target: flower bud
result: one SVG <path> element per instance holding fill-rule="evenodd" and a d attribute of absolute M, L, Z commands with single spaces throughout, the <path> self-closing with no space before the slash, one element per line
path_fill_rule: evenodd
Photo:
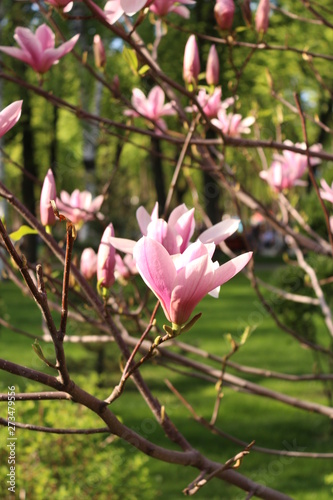
<path fill-rule="evenodd" d="M 56 189 L 55 180 L 51 169 L 49 169 L 45 177 L 42 188 L 40 200 L 40 215 L 41 221 L 44 226 L 54 225 L 56 220 L 51 204 L 51 200 L 56 200 Z"/>
<path fill-rule="evenodd" d="M 99 68 L 104 68 L 106 64 L 106 56 L 104 46 L 102 41 L 99 35 L 98 34 L 94 36 L 93 46 L 95 67 Z"/>
<path fill-rule="evenodd" d="M 99 246 L 97 257 L 97 275 L 98 285 L 101 287 L 107 288 L 111 287 L 115 280 L 114 274 L 115 264 L 115 248 L 111 245 L 110 238 L 114 236 L 114 229 L 112 224 L 109 224 L 105 230 L 102 237 L 101 242 Z"/>
<path fill-rule="evenodd" d="M 206 75 L 206 80 L 209 85 L 217 85 L 219 81 L 219 71 L 220 69 L 219 64 L 219 60 L 217 52 L 215 45 L 212 45 L 209 51 L 208 60 L 207 58 Z"/>
<path fill-rule="evenodd" d="M 214 9 L 214 13 L 216 21 L 219 27 L 223 30 L 230 30 L 232 26 L 235 9 L 234 0 L 217 0 Z"/>
<path fill-rule="evenodd" d="M 89 280 L 90 279 L 96 274 L 97 270 L 97 255 L 93 249 L 94 248 L 88 247 L 90 248 L 85 248 L 82 253 L 80 263 L 80 269 L 81 273 L 85 278 Z"/>
<path fill-rule="evenodd" d="M 268 29 L 269 23 L 269 19 L 270 5 L 269 0 L 260 0 L 256 13 L 255 19 L 256 31 L 259 33 L 266 33 Z"/>
<path fill-rule="evenodd" d="M 200 72 L 200 62 L 198 49 L 195 37 L 194 35 L 191 35 L 188 40 L 185 47 L 183 65 L 183 78 L 186 83 L 190 83 L 197 82 L 198 76 Z"/>

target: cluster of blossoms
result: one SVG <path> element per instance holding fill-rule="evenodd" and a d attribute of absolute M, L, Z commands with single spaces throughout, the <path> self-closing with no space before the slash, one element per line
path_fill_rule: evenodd
<path fill-rule="evenodd" d="M 304 185 L 304 182 L 299 180 L 307 170 L 308 162 L 307 156 L 302 154 L 287 150 L 283 150 L 282 155 L 276 154 L 273 157 L 273 161 L 269 169 L 260 172 L 260 177 L 266 181 L 274 190 L 278 192 L 284 189 L 288 189 L 296 185 Z M 306 147 L 305 143 L 299 143 L 293 144 L 291 141 L 287 140 L 283 143 L 290 147 L 296 147 L 305 150 Z M 320 163 L 320 158 L 309 157 L 309 162 L 312 167 Z M 320 144 L 315 144 L 309 148 L 310 151 L 317 152 L 321 151 L 322 147 Z"/>

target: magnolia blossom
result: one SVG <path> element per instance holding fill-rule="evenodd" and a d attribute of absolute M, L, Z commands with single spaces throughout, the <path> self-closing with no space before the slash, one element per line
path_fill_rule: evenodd
<path fill-rule="evenodd" d="M 270 4 L 269 0 L 260 0 L 256 13 L 255 20 L 256 31 L 259 33 L 262 32 L 262 33 L 266 33 L 268 29 L 269 24 L 269 20 Z"/>
<path fill-rule="evenodd" d="M 213 93 L 209 94 L 205 89 L 200 89 L 196 98 L 198 102 L 202 108 L 205 114 L 209 118 L 217 118 L 218 112 L 222 109 L 226 109 L 234 103 L 234 98 L 228 98 L 222 101 L 222 90 L 220 86 L 214 89 Z M 198 112 L 198 107 L 195 105 L 184 108 L 190 112 Z"/>
<path fill-rule="evenodd" d="M 192 5 L 196 4 L 194 0 L 154 0 L 150 6 L 150 10 L 158 16 L 162 17 L 172 12 L 177 14 L 187 19 L 190 17 L 190 12 L 185 5 Z"/>
<path fill-rule="evenodd" d="M 331 186 L 323 179 L 321 179 L 320 184 L 321 182 L 322 189 L 320 189 L 320 194 L 321 198 L 330 202 L 333 203 L 333 181 L 331 185 Z"/>
<path fill-rule="evenodd" d="M 196 40 L 194 35 L 190 35 L 186 44 L 184 53 L 183 64 L 183 78 L 186 83 L 190 83 L 197 82 L 198 77 L 200 72 L 200 62 L 199 53 Z"/>
<path fill-rule="evenodd" d="M 308 162 L 307 156 L 287 150 L 284 150 L 282 155 L 276 153 L 273 157 L 273 161 L 269 169 L 259 173 L 260 177 L 266 181 L 275 191 L 279 191 L 290 188 L 296 185 L 305 184 L 299 180 L 307 170 Z M 288 146 L 294 146 L 305 150 L 306 146 L 305 143 L 299 143 L 293 144 L 291 141 L 287 140 L 283 143 Z M 319 151 L 323 148 L 320 144 L 316 144 L 308 148 L 312 151 Z M 311 166 L 318 164 L 321 160 L 317 158 L 310 157 L 309 160 Z"/>
<path fill-rule="evenodd" d="M 141 115 L 155 122 L 160 128 L 165 129 L 166 127 L 164 120 L 160 118 L 164 116 L 177 114 L 172 102 L 165 104 L 165 94 L 161 87 L 156 86 L 152 88 L 147 97 L 144 94 L 140 89 L 134 88 L 132 92 L 132 98 L 131 100 L 134 110 L 126 110 L 125 113 L 128 116 L 132 116 L 137 117 Z"/>
<path fill-rule="evenodd" d="M 54 177 L 51 169 L 48 170 L 43 183 L 40 200 L 40 218 L 43 225 L 46 226 L 52 225 L 55 223 L 56 219 L 53 209 L 51 205 L 51 200 L 56 200 L 56 186 Z"/>
<path fill-rule="evenodd" d="M 12 103 L 5 108 L 0 112 L 0 138 L 12 128 L 16 124 L 19 119 L 21 115 L 22 104 L 22 100 L 16 101 Z"/>
<path fill-rule="evenodd" d="M 24 62 L 29 65 L 37 72 L 42 74 L 48 71 L 52 65 L 57 64 L 59 60 L 73 49 L 79 37 L 78 33 L 68 41 L 55 48 L 55 36 L 52 30 L 45 24 L 43 24 L 36 29 L 35 35 L 29 28 L 19 27 L 16 28 L 14 38 L 21 48 L 0 46 L 0 51 Z"/>
<path fill-rule="evenodd" d="M 97 255 L 94 250 L 93 248 L 89 247 L 83 250 L 80 261 L 80 271 L 83 276 L 87 279 L 89 280 L 90 279 L 96 274 L 97 270 Z"/>
<path fill-rule="evenodd" d="M 219 60 L 217 52 L 215 45 L 212 45 L 210 48 L 207 61 L 206 70 L 206 80 L 209 85 L 217 85 L 219 81 L 219 70 L 220 72 Z"/>
<path fill-rule="evenodd" d="M 139 207 L 136 214 L 137 219 L 142 235 L 158 241 L 167 251 L 171 255 L 179 254 L 184 252 L 190 244 L 190 240 L 193 235 L 195 228 L 194 209 L 188 209 L 185 204 L 180 205 L 172 211 L 167 221 L 158 217 L 158 203 L 156 203 L 151 215 L 147 211 L 143 206 Z M 201 233 L 199 240 L 205 244 L 212 243 L 217 244 L 223 241 L 235 232 L 238 228 L 239 224 L 239 220 L 231 219 L 227 219 L 215 225 Z M 112 243 L 115 248 L 126 253 L 133 253 L 133 249 L 136 243 L 135 241 L 121 238 L 112 238 Z"/>
<path fill-rule="evenodd" d="M 114 236 L 114 229 L 112 224 L 109 224 L 105 230 L 102 237 L 101 242 L 99 246 L 97 257 L 97 277 L 98 283 L 100 287 L 108 288 L 111 287 L 115 280 L 114 272 L 115 268 L 115 248 L 112 246 L 111 241 L 112 236 Z"/>
<path fill-rule="evenodd" d="M 70 11 L 72 9 L 73 5 L 73 1 L 71 0 L 45 0 L 46 2 L 47 3 L 53 6 L 58 8 L 63 9 L 63 12 L 66 13 Z"/>
<path fill-rule="evenodd" d="M 133 15 L 143 8 L 147 2 L 147 0 L 109 0 L 106 4 L 104 8 L 104 12 L 106 19 L 108 23 L 113 24 L 117 22 L 122 16 L 124 14 L 131 16 Z"/>
<path fill-rule="evenodd" d="M 96 216 L 100 218 L 103 217 L 98 212 L 102 204 L 104 199 L 103 195 L 100 195 L 93 199 L 91 193 L 87 191 L 80 192 L 77 188 L 70 194 L 65 191 L 61 191 L 60 198 L 57 198 L 56 204 L 59 211 L 72 222 L 76 224 L 84 221 L 93 220 Z"/>
<path fill-rule="evenodd" d="M 232 26 L 235 9 L 234 0 L 217 0 L 214 9 L 214 13 L 216 21 L 219 27 L 224 30 L 230 30 Z"/>
<path fill-rule="evenodd" d="M 255 122 L 255 118 L 251 116 L 244 119 L 242 117 L 240 114 L 227 113 L 223 108 L 218 111 L 217 118 L 213 118 L 211 121 L 212 124 L 221 130 L 223 134 L 233 137 L 239 137 L 242 133 L 247 134 L 251 132 L 250 126 Z"/>
<path fill-rule="evenodd" d="M 215 248 L 214 244 L 205 245 L 200 240 L 187 248 L 184 253 L 173 256 L 157 241 L 148 237 L 142 237 L 135 246 L 133 254 L 139 273 L 147 285 L 153 292 L 161 303 L 166 318 L 175 326 L 182 327 L 189 319 L 194 309 L 204 296 L 217 289 L 243 269 L 251 258 L 252 252 L 239 256 L 220 266 L 217 262 L 212 261 L 211 256 Z"/>

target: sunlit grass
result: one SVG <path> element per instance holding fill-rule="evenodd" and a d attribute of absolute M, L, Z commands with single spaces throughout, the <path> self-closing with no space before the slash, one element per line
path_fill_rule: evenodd
<path fill-rule="evenodd" d="M 297 342 L 287 334 L 277 329 L 273 321 L 263 309 L 244 277 L 239 276 L 222 288 L 221 297 L 217 300 L 207 297 L 197 309 L 204 314 L 192 331 L 183 336 L 182 340 L 222 357 L 230 351 L 231 346 L 225 334 L 229 333 L 238 341 L 247 323 L 255 327 L 247 342 L 231 359 L 235 362 L 293 374 L 309 373 L 313 371 L 315 360 L 309 350 L 300 348 Z M 226 386 L 216 426 L 248 443 L 255 440 L 258 445 L 271 448 L 327 452 L 332 451 L 331 425 L 328 418 L 284 405 L 273 400 L 234 391 Z M 143 367 L 142 372 L 152 389 L 154 395 L 158 397 L 180 430 L 193 445 L 207 454 L 209 458 L 223 462 L 241 450 L 239 446 L 209 433 L 191 418 L 190 414 L 167 388 L 164 381 L 167 377 L 190 403 L 199 415 L 209 420 L 212 414 L 216 396 L 214 384 L 195 378 L 190 378 L 150 363 Z M 332 495 L 331 486 L 325 484 L 325 476 L 332 471 L 332 463 L 328 460 L 296 459 L 251 452 L 242 465 L 240 471 L 252 479 L 282 491 L 299 500 L 329 500 Z M 121 420 L 152 441 L 169 447 L 170 445 L 131 382 L 129 382 L 122 397 L 115 402 L 112 409 Z M 41 322 L 39 310 L 32 300 L 24 296 L 9 283 L 1 282 L 1 311 L 4 318 L 15 326 L 37 335 L 41 335 Z M 183 498 L 181 491 L 196 477 L 196 470 L 163 464 L 149 458 L 150 480 L 162 500 Z M 0 332 L 1 357 L 44 371 L 46 368 L 31 349 L 32 340 L 2 328 Z M 246 376 L 247 379 L 272 389 L 303 399 L 327 404 L 322 385 L 316 382 L 296 382 L 292 383 L 255 376 Z M 91 389 L 94 382 L 87 374 L 95 370 L 97 359 L 96 349 L 89 350 L 81 346 L 68 344 L 66 348 L 68 362 L 74 381 L 81 373 L 85 374 L 83 385 Z M 105 348 L 105 372 L 102 377 L 102 388 L 96 389 L 101 397 L 108 395 L 119 378 L 119 356 L 114 344 Z M 197 494 L 197 498 L 234 500 L 243 499 L 244 495 L 237 489 L 214 479 Z M 2 391 L 14 383 L 23 391 L 27 382 L 2 371 L 1 376 Z M 24 421 L 24 403 L 17 403 L 19 413 Z M 50 346 L 44 345 L 48 355 L 52 360 L 53 353 Z M 165 320 L 160 312 L 157 323 L 162 324 Z M 134 456 L 136 452 L 129 450 L 130 456 Z M 243 375 L 231 370 L 235 375 Z"/>

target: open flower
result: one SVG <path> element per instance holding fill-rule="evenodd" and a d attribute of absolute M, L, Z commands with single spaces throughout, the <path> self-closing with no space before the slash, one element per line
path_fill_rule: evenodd
<path fill-rule="evenodd" d="M 241 255 L 220 266 L 210 258 L 215 248 L 214 244 L 206 245 L 199 241 L 189 246 L 183 254 L 172 257 L 160 243 L 148 237 L 142 237 L 135 246 L 133 255 L 139 272 L 145 282 L 160 301 L 164 312 L 168 320 L 174 325 L 181 328 L 189 319 L 194 309 L 204 296 L 213 291 L 236 275 L 250 260 L 252 252 Z"/>
<path fill-rule="evenodd" d="M 331 186 L 323 179 L 321 179 L 320 184 L 321 182 L 322 189 L 320 189 L 320 194 L 321 198 L 330 202 L 333 203 L 333 181 L 331 185 Z"/>
<path fill-rule="evenodd" d="M 36 29 L 35 35 L 29 28 L 19 27 L 16 28 L 14 38 L 21 48 L 0 46 L 0 51 L 5 53 L 28 64 L 37 72 L 42 74 L 48 71 L 52 65 L 57 64 L 59 60 L 73 49 L 79 37 L 78 33 L 68 41 L 55 48 L 55 36 L 52 30 L 45 24 L 43 24 Z"/>
<path fill-rule="evenodd" d="M 44 179 L 40 199 L 40 215 L 41 223 L 45 226 L 50 226 L 55 224 L 56 218 L 53 209 L 51 205 L 51 200 L 56 200 L 56 186 L 54 177 L 51 169 L 49 169 Z"/>
<path fill-rule="evenodd" d="M 158 16 L 162 17 L 172 12 L 177 14 L 186 19 L 190 17 L 190 12 L 185 5 L 194 5 L 196 1 L 192 0 L 154 0 L 150 7 L 150 11 L 154 13 Z"/>
<path fill-rule="evenodd" d="M 13 127 L 17 122 L 21 116 L 22 100 L 16 101 L 12 103 L 5 108 L 0 112 L 0 138 Z"/>
<path fill-rule="evenodd" d="M 158 217 L 158 203 L 156 203 L 151 215 L 147 211 L 143 206 L 139 207 L 136 214 L 138 222 L 142 235 L 153 239 L 161 244 L 167 251 L 171 255 L 182 253 L 186 250 L 189 245 L 195 229 L 194 209 L 188 209 L 185 204 L 180 205 L 172 211 L 167 221 Z M 239 220 L 231 219 L 227 219 L 202 232 L 198 239 L 205 244 L 211 243 L 218 244 L 233 234 L 238 228 L 239 224 Z M 112 238 L 112 243 L 117 249 L 126 253 L 132 253 L 136 243 L 135 241 L 121 238 Z"/>
<path fill-rule="evenodd" d="M 152 88 L 147 97 L 144 94 L 140 89 L 134 88 L 132 92 L 132 100 L 131 100 L 134 110 L 126 110 L 125 113 L 128 116 L 132 116 L 137 117 L 141 115 L 155 122 L 160 128 L 165 129 L 166 127 L 165 122 L 160 118 L 163 116 L 172 115 L 176 114 L 176 111 L 173 107 L 173 103 L 169 103 L 165 104 L 165 94 L 161 87 L 156 86 Z"/>
<path fill-rule="evenodd" d="M 226 109 L 234 103 L 234 98 L 228 98 L 222 101 L 222 90 L 220 86 L 214 89 L 213 93 L 210 94 L 204 89 L 199 90 L 197 97 L 197 100 L 204 112 L 208 118 L 217 118 L 218 112 L 222 109 Z M 185 108 L 188 112 L 197 112 L 198 110 L 197 106 L 193 105 Z"/>
<path fill-rule="evenodd" d="M 80 191 L 77 189 L 73 191 L 71 195 L 65 191 L 61 191 L 60 198 L 57 198 L 56 204 L 58 209 L 61 213 L 75 224 L 86 221 L 93 220 L 96 216 L 100 218 L 103 216 L 98 213 L 104 199 L 103 195 L 100 195 L 93 199 L 91 193 L 87 191 Z"/>
<path fill-rule="evenodd" d="M 251 132 L 250 126 L 255 122 L 255 118 L 251 116 L 244 119 L 241 114 L 226 113 L 225 109 L 222 108 L 218 111 L 217 118 L 212 118 L 211 123 L 222 131 L 226 135 L 233 137 L 238 137 L 242 134 L 247 134 Z"/>
<path fill-rule="evenodd" d="M 269 169 L 263 171 L 258 175 L 263 179 L 276 191 L 280 191 L 284 189 L 288 189 L 296 185 L 304 185 L 304 182 L 299 180 L 307 170 L 308 162 L 306 154 L 302 155 L 302 154 L 287 150 L 284 150 L 282 155 L 278 154 L 273 155 L 273 161 Z M 295 146 L 301 149 L 306 149 L 305 143 L 299 143 L 293 144 L 291 141 L 287 140 L 283 143 L 288 146 Z M 319 158 L 310 157 L 309 160 L 311 167 L 321 162 Z M 312 151 L 319 151 L 323 148 L 320 144 L 316 144 L 308 148 Z"/>

